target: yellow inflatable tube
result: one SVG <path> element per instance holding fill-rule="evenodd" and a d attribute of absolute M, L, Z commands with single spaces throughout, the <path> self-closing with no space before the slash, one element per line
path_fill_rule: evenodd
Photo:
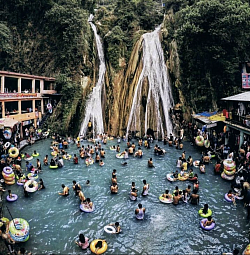
<path fill-rule="evenodd" d="M 107 249 L 108 247 L 106 241 L 99 239 L 95 239 L 97 240 L 93 240 L 90 245 L 90 250 L 95 254 L 100 254 L 104 253 Z M 102 248 L 98 249 L 95 248 L 96 245 L 98 241 L 102 241 Z"/>

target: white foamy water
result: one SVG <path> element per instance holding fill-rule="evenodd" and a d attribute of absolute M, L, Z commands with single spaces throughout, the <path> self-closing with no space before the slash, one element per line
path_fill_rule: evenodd
<path fill-rule="evenodd" d="M 159 33 L 161 28 L 159 25 L 153 32 L 149 33 L 145 33 L 143 36 L 143 67 L 135 92 L 132 106 L 127 127 L 127 135 L 129 130 L 141 130 L 141 115 L 140 108 L 142 100 L 143 83 L 146 78 L 148 79 L 148 88 L 146 109 L 145 116 L 145 133 L 148 128 L 156 128 L 149 126 L 149 120 L 153 118 L 157 128 L 157 134 L 161 134 L 162 138 L 164 135 L 164 130 L 171 134 L 173 129 L 169 114 L 169 109 L 173 107 L 173 101 L 171 88 L 168 76 L 167 68 L 164 60 L 164 56 L 163 51 L 159 37 Z M 150 105 L 154 105 L 154 109 L 148 109 Z M 160 110 L 161 106 L 163 114 L 160 114 Z"/>
<path fill-rule="evenodd" d="M 104 77 L 106 70 L 104 54 L 102 43 L 100 37 L 97 33 L 97 31 L 96 27 L 92 22 L 94 16 L 91 14 L 88 20 L 91 27 L 94 33 L 95 37 L 97 50 L 100 63 L 99 68 L 99 75 L 98 80 L 93 90 L 89 95 L 89 98 L 86 103 L 85 110 L 84 118 L 82 122 L 79 134 L 81 136 L 85 136 L 87 131 L 87 127 L 89 120 L 91 120 L 93 129 L 93 133 L 94 137 L 98 134 L 104 132 L 103 122 L 102 107 L 102 92 L 104 81 Z"/>

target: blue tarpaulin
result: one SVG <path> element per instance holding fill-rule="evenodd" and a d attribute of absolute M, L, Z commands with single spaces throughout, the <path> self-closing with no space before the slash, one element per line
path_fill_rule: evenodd
<path fill-rule="evenodd" d="M 217 111 L 213 112 L 205 112 L 195 114 L 197 115 L 201 115 L 202 116 L 209 117 L 214 115 L 217 114 Z"/>

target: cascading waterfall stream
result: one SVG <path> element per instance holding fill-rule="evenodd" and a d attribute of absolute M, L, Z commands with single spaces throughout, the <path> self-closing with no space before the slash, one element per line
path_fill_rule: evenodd
<path fill-rule="evenodd" d="M 142 130 L 141 123 L 141 114 L 140 108 L 142 100 L 142 96 L 143 84 L 145 78 L 149 79 L 148 80 L 148 90 L 146 103 L 145 118 L 145 124 L 144 129 L 146 134 L 148 128 L 156 128 L 157 136 L 160 135 L 164 138 L 164 131 L 166 130 L 168 134 L 172 133 L 173 129 L 171 120 L 169 115 L 169 111 L 173 106 L 174 102 L 173 101 L 171 88 L 168 76 L 167 68 L 164 60 L 164 56 L 159 36 L 161 25 L 152 32 L 143 34 L 143 68 L 138 81 L 137 86 L 135 90 L 134 96 L 127 127 L 127 136 L 129 131 L 129 130 L 134 131 L 138 130 Z M 149 124 L 150 119 L 155 119 L 155 127 L 151 127 Z M 153 112 L 149 109 L 153 107 Z M 160 109 L 162 109 L 162 115 Z"/>
<path fill-rule="evenodd" d="M 94 33 L 95 37 L 98 54 L 99 59 L 100 63 L 99 68 L 99 75 L 98 80 L 95 87 L 94 87 L 92 92 L 90 93 L 89 98 L 86 103 L 85 113 L 84 118 L 82 122 L 79 134 L 81 136 L 85 136 L 87 132 L 88 125 L 89 119 L 92 123 L 93 136 L 95 137 L 96 134 L 99 134 L 104 132 L 103 120 L 102 109 L 102 92 L 104 81 L 104 77 L 106 70 L 103 48 L 100 37 L 97 33 L 97 31 L 96 27 L 92 22 L 94 16 L 91 14 L 88 20 Z"/>

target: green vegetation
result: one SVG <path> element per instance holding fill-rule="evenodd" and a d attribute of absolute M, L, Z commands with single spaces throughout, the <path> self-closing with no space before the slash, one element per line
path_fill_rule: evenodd
<path fill-rule="evenodd" d="M 138 39 L 140 35 L 141 35 L 147 31 L 154 30 L 155 26 L 156 26 L 162 23 L 163 19 L 162 9 L 158 7 L 160 6 L 158 1 L 148 0 L 147 1 L 141 0 L 134 1 L 128 0 L 118 0 L 110 7 L 103 7 L 98 11 L 96 16 L 96 20 L 100 21 L 101 25 L 97 24 L 100 28 L 100 32 L 103 33 L 106 55 L 108 61 L 115 70 L 119 69 L 119 58 L 125 58 L 126 63 L 130 57 L 134 44 Z M 104 31 L 102 30 L 104 25 Z"/>
<path fill-rule="evenodd" d="M 249 60 L 250 36 L 250 9 L 248 1 L 238 0 L 211 0 L 189 1 L 184 0 L 172 1 L 168 0 L 166 6 L 173 8 L 174 12 L 172 22 L 165 22 L 169 33 L 167 39 L 169 44 L 174 39 L 177 43 L 177 48 L 180 60 L 181 80 L 181 84 L 179 88 L 186 96 L 186 101 L 193 109 L 198 111 L 203 110 L 215 109 L 220 98 L 240 91 L 241 85 L 241 74 L 240 63 Z"/>

